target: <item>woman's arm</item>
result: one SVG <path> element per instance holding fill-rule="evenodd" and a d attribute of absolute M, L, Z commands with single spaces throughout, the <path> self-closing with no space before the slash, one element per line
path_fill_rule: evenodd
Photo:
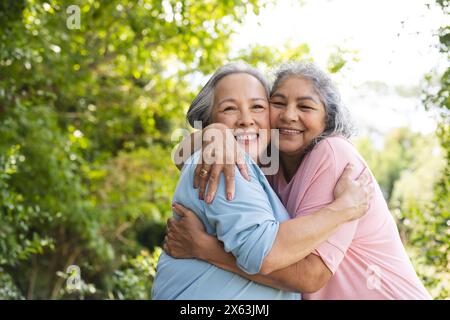
<path fill-rule="evenodd" d="M 215 238 L 207 234 L 202 223 L 193 212 L 178 204 L 174 204 L 173 208 L 182 219 L 178 221 L 172 218 L 168 220 L 168 228 L 164 248 L 167 253 L 177 258 L 199 258 L 222 268 L 263 284 L 286 290 L 305 292 L 314 292 L 321 288 L 331 277 L 331 272 L 323 262 L 321 258 L 311 253 L 316 247 L 327 239 L 343 223 L 360 217 L 365 211 L 373 191 L 366 172 L 355 181 L 350 178 L 351 171 L 350 167 L 345 170 L 335 188 L 335 195 L 338 199 L 330 205 L 308 216 L 302 216 L 281 223 L 274 246 L 278 251 L 277 256 L 272 254 L 276 251 L 271 250 L 264 260 L 259 274 L 251 276 L 244 272 L 236 266 L 236 260 L 233 255 L 226 252 L 220 242 Z M 283 261 L 273 261 L 278 255 Z M 359 199 L 364 197 L 365 201 Z M 280 267 L 280 263 L 285 265 Z M 287 258 L 282 257 L 284 254 Z"/>
<path fill-rule="evenodd" d="M 353 166 L 347 164 L 333 191 L 335 200 L 330 204 L 321 208 L 312 214 L 299 216 L 293 219 L 284 222 L 280 224 L 280 228 L 271 250 L 264 260 L 261 271 L 264 275 L 279 269 L 286 267 L 304 258 L 310 253 L 320 244 L 324 242 L 340 227 L 347 222 L 353 221 L 361 217 L 367 211 L 369 204 L 374 192 L 374 189 L 369 170 L 365 169 L 359 177 L 355 180 L 351 177 Z"/>
<path fill-rule="evenodd" d="M 250 280 L 279 289 L 287 291 L 300 292 L 304 293 L 315 292 L 324 286 L 332 275 L 330 271 L 319 257 L 311 253 L 303 259 L 287 267 L 268 274 L 261 274 L 249 275 L 236 266 L 236 259 L 232 254 L 225 251 L 222 243 L 213 236 L 210 235 L 206 232 L 202 223 L 193 212 L 179 205 L 175 205 L 174 209 L 181 218 L 180 223 L 175 220 L 170 220 L 168 224 L 168 231 L 165 238 L 164 249 L 168 254 L 177 258 L 197 258 L 208 262 L 215 265 L 220 268 L 240 275 Z"/>
<path fill-rule="evenodd" d="M 332 276 L 332 272 L 328 269 L 319 256 L 312 254 L 307 255 L 305 258 L 285 268 L 266 274 L 261 274 L 251 275 L 247 274 L 237 267 L 235 257 L 231 254 L 225 252 L 221 243 L 215 237 L 205 234 L 202 244 L 203 248 L 199 254 L 199 259 L 204 260 L 226 270 L 240 275 L 250 280 L 269 286 L 286 291 L 306 293 L 310 293 L 315 292 L 322 288 Z"/>

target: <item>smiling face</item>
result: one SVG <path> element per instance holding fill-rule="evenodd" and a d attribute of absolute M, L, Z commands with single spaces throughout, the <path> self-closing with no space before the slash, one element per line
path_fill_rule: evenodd
<path fill-rule="evenodd" d="M 247 73 L 234 73 L 226 76 L 219 81 L 215 87 L 213 105 L 211 116 L 211 121 L 225 124 L 228 128 L 232 129 L 235 137 L 240 146 L 257 162 L 258 157 L 266 148 L 270 139 L 269 105 L 264 87 L 259 80 Z"/>
<path fill-rule="evenodd" d="M 314 139 L 324 131 L 326 115 L 325 108 L 318 95 L 314 89 L 311 81 L 300 77 L 292 76 L 284 80 L 280 84 L 273 93 L 270 99 L 270 121 L 272 129 L 279 129 L 279 149 L 281 153 L 292 156 L 298 155 L 301 156 Z"/>

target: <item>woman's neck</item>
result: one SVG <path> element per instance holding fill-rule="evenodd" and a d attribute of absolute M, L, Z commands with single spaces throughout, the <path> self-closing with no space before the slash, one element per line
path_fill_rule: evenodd
<path fill-rule="evenodd" d="M 288 182 L 289 183 L 294 176 L 301 163 L 303 159 L 304 153 L 302 152 L 303 153 L 290 154 L 280 153 L 280 160 L 282 168 L 282 171 L 284 175 L 286 182 Z"/>

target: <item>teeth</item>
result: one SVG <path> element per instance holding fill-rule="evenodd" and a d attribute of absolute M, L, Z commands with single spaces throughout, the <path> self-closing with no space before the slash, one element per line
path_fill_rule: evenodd
<path fill-rule="evenodd" d="M 257 138 L 257 134 L 241 134 L 236 136 L 236 140 L 240 141 L 247 140 L 256 140 Z"/>
<path fill-rule="evenodd" d="M 304 131 L 289 129 L 280 129 L 280 133 L 287 134 L 299 134 L 303 132 Z"/>

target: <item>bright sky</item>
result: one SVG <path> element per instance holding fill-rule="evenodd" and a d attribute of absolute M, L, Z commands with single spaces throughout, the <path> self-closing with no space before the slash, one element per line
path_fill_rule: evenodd
<path fill-rule="evenodd" d="M 417 131 L 430 132 L 435 130 L 435 124 L 428 113 L 423 111 L 420 100 L 420 88 L 424 75 L 436 66 L 445 66 L 449 63 L 438 53 L 436 30 L 449 21 L 440 8 L 435 7 L 433 0 L 310 0 L 304 1 L 280 0 L 274 5 L 270 5 L 257 16 L 249 14 L 233 39 L 235 49 L 243 48 L 255 43 L 270 46 L 282 46 L 289 40 L 293 45 L 307 43 L 315 60 L 323 69 L 326 65 L 327 58 L 336 46 L 357 51 L 358 62 L 350 63 L 335 79 L 340 89 L 344 101 L 349 108 L 362 132 L 369 127 L 383 134 L 393 127 L 408 126 Z M 408 97 L 398 95 L 396 87 L 406 88 L 410 93 Z M 376 90 L 367 85 L 368 82 L 381 82 L 381 90 Z M 431 3 L 431 9 L 427 8 L 426 3 Z"/>

